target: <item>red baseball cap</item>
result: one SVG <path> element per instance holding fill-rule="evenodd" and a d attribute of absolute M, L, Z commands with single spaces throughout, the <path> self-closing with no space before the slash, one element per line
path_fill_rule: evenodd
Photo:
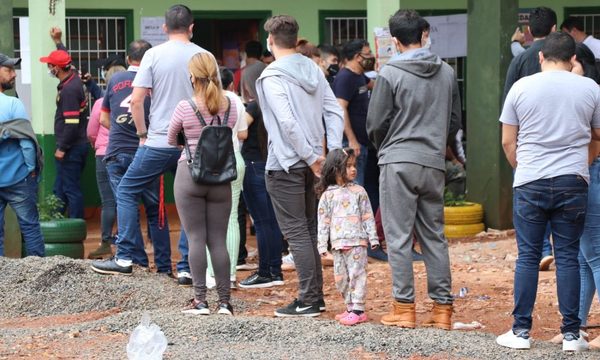
<path fill-rule="evenodd" d="M 51 52 L 48 56 L 40 58 L 40 62 L 58 66 L 63 67 L 65 67 L 70 64 L 72 60 L 70 56 L 66 51 L 62 50 L 56 50 Z"/>

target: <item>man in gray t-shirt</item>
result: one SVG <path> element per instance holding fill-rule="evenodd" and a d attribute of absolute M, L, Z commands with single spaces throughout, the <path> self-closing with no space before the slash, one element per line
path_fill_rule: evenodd
<path fill-rule="evenodd" d="M 190 42 L 193 26 L 193 15 L 188 7 L 181 5 L 174 5 L 165 13 L 165 26 L 169 41 L 146 51 L 133 84 L 133 90 L 130 103 L 132 116 L 140 139 L 140 145 L 133 160 L 118 186 L 117 194 L 118 230 L 117 252 L 114 259 L 93 262 L 92 270 L 104 274 L 124 274 L 128 275 L 132 273 L 132 264 L 136 259 L 133 254 L 136 250 L 135 232 L 139 225 L 138 205 L 142 192 L 165 172 L 176 169 L 181 150 L 167 144 L 167 131 L 172 113 L 179 101 L 193 96 L 193 90 L 189 78 L 188 63 L 192 56 L 205 50 Z M 152 99 L 149 117 L 149 128 L 146 129 L 143 103 L 148 94 Z M 187 240 L 182 236 L 187 249 Z"/>
<path fill-rule="evenodd" d="M 542 245 L 547 222 L 551 223 L 556 259 L 559 309 L 563 317 L 561 329 L 563 336 L 563 350 L 578 351 L 587 349 L 587 343 L 579 334 L 580 320 L 578 316 L 580 283 L 578 258 L 579 248 L 579 238 L 583 230 L 587 203 L 588 174 L 588 146 L 591 138 L 600 139 L 600 89 L 593 80 L 571 73 L 572 63 L 575 59 L 575 41 L 565 33 L 552 33 L 546 39 L 540 53 L 541 73 L 522 78 L 514 84 L 507 95 L 500 119 L 502 123 L 502 144 L 507 158 L 512 167 L 516 169 L 513 187 L 513 220 L 516 232 L 518 249 L 514 285 L 514 320 L 512 329 L 497 338 L 497 343 L 510 348 L 530 349 L 529 332 L 532 326 L 532 314 L 535 302 L 538 280 L 538 266 L 542 253 Z"/>

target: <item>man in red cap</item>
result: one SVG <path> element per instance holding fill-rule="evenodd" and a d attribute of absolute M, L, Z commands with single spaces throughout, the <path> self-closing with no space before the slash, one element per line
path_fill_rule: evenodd
<path fill-rule="evenodd" d="M 40 61 L 47 64 L 49 76 L 59 78 L 59 83 L 57 87 L 58 93 L 56 101 L 57 105 L 54 123 L 54 131 L 56 139 L 56 148 L 55 155 L 57 172 L 53 191 L 68 207 L 69 218 L 83 218 L 84 212 L 83 197 L 80 180 L 89 148 L 86 133 L 87 124 L 86 107 L 86 100 L 82 82 L 77 72 L 71 68 L 71 57 L 65 50 L 55 50 L 45 57 L 41 57 Z"/>

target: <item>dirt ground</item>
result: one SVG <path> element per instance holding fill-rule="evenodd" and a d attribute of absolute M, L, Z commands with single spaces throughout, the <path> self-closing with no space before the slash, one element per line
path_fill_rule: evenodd
<path fill-rule="evenodd" d="M 479 331 L 500 334 L 510 328 L 513 299 L 512 289 L 514 262 L 516 258 L 515 236 L 510 233 L 494 233 L 486 236 L 450 241 L 450 247 L 453 282 L 453 293 L 458 295 L 463 287 L 464 297 L 456 297 L 453 321 L 468 323 L 478 321 L 485 327 Z M 111 333 L 108 329 L 101 329 L 85 336 L 77 332 L 52 336 L 26 336 L 12 343 L 0 342 L 0 359 L 28 357 L 33 358 L 58 358 L 63 359 L 90 358 L 85 354 L 100 354 L 118 343 L 126 344 L 128 335 Z M 553 265 L 550 271 L 540 273 L 537 301 L 534 316 L 533 338 L 546 341 L 559 333 L 560 317 L 557 303 L 555 274 Z M 269 289 L 238 289 L 231 296 L 257 303 L 256 309 L 237 315 L 248 316 L 273 317 L 274 309 L 288 303 L 296 293 L 297 281 L 295 272 L 284 272 L 286 285 Z M 370 262 L 368 272 L 369 284 L 367 308 L 371 321 L 377 322 L 390 309 L 391 291 L 391 278 L 388 264 L 383 262 Z M 59 325 L 83 323 L 114 315 L 119 309 L 106 312 L 95 312 L 58 316 L 31 318 L 6 318 L 0 313 L 0 329 L 47 329 Z M 427 297 L 425 268 L 422 262 L 415 262 L 414 273 L 417 292 L 417 323 L 423 322 L 432 303 Z M 332 267 L 324 267 L 324 289 L 328 310 L 320 318 L 331 319 L 344 308 L 342 298 L 334 287 Z M 595 299 L 588 322 L 590 326 L 590 339 L 600 335 L 600 303 Z M 99 237 L 98 223 L 91 221 L 89 229 L 89 235 L 86 241 L 86 254 L 97 245 Z M 179 233 L 179 224 L 172 220 L 171 231 L 174 257 L 179 255 L 175 249 Z M 237 275 L 238 281 L 249 275 L 250 271 L 239 271 Z M 248 247 L 256 247 L 254 236 L 249 236 Z"/>

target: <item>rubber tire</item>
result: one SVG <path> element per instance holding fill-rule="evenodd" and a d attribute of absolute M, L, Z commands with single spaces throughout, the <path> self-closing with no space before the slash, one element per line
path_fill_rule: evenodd
<path fill-rule="evenodd" d="M 461 238 L 466 237 L 473 236 L 485 230 L 485 225 L 482 223 L 478 223 L 476 224 L 472 224 L 454 225 L 446 224 L 444 227 L 444 233 L 446 237 L 451 239 L 456 238 Z"/>
<path fill-rule="evenodd" d="M 83 259 L 84 255 L 84 247 L 82 243 L 54 243 L 56 244 L 49 243 L 45 243 L 45 257 L 60 255 L 76 259 Z"/>
<path fill-rule="evenodd" d="M 470 202 L 466 204 L 468 205 L 460 206 L 444 207 L 444 214 L 445 224 L 453 225 L 476 224 L 483 222 L 483 217 L 484 213 L 482 205 L 477 203 L 472 203 Z"/>
<path fill-rule="evenodd" d="M 70 219 L 63 219 L 40 222 L 41 230 L 44 238 L 44 242 L 53 244 L 56 243 L 80 243 L 86 239 L 87 235 L 87 231 L 86 222 L 82 219 Z"/>

